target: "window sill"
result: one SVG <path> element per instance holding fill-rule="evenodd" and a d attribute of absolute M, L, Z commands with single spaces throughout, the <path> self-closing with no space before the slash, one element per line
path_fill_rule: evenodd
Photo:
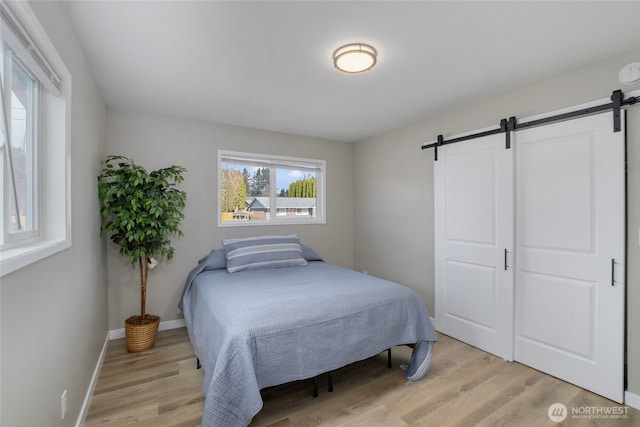
<path fill-rule="evenodd" d="M 72 243 L 68 240 L 45 240 L 26 245 L 1 251 L 0 254 L 0 278 L 19 269 L 29 265 L 70 247 Z"/>
<path fill-rule="evenodd" d="M 314 220 L 306 219 L 280 219 L 273 221 L 261 221 L 257 220 L 239 221 L 219 222 L 217 227 L 239 227 L 262 226 L 294 225 L 311 225 L 326 224 L 326 219 L 323 218 L 313 219 Z"/>

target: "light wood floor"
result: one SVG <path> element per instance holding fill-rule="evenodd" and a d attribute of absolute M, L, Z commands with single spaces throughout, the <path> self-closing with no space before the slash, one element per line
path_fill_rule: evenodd
<path fill-rule="evenodd" d="M 263 391 L 264 406 L 251 423 L 251 427 L 318 426 L 372 427 L 429 426 L 640 426 L 640 411 L 622 406 L 599 396 L 515 362 L 510 363 L 439 333 L 439 340 L 435 347 L 432 366 L 424 378 L 414 383 L 407 382 L 398 365 L 408 361 L 411 350 L 407 347 L 395 347 L 392 351 L 394 368 L 386 369 L 386 353 L 341 369 L 334 373 L 334 393 L 327 393 L 325 375 L 320 379 L 320 396 L 312 398 L 312 380 L 296 382 Z M 127 354 L 124 339 L 111 341 L 91 404 L 85 426 L 200 426 L 204 399 L 200 392 L 204 372 L 195 368 L 195 358 L 185 328 L 160 332 L 154 349 L 140 354 Z M 547 410 L 554 403 L 563 403 L 570 414 L 562 424 L 555 424 L 548 418 Z M 611 411 L 611 407 L 626 412 L 625 418 L 607 419 L 602 415 L 586 419 L 585 411 Z M 583 419 L 571 415 L 574 409 L 583 412 Z"/>

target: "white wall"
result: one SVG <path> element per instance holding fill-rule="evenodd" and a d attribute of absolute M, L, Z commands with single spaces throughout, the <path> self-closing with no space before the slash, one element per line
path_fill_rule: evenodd
<path fill-rule="evenodd" d="M 68 19 L 62 2 L 30 2 L 33 10 L 71 73 L 73 82 L 72 98 L 71 151 L 72 247 L 64 251 L 3 277 L 1 284 L 1 401 L 2 411 L 0 424 L 7 427 L 58 426 L 70 426 L 75 424 L 100 352 L 107 336 L 107 308 L 106 259 L 103 241 L 98 234 L 100 221 L 95 179 L 106 147 L 106 108 L 100 96 L 82 49 Z M 65 420 L 61 420 L 60 397 L 64 389 L 68 390 L 68 414 Z"/>
<path fill-rule="evenodd" d="M 420 151 L 421 145 L 435 140 L 438 134 L 449 136 L 488 127 L 496 127 L 500 119 L 512 116 L 522 118 L 608 97 L 612 91 L 619 88 L 626 92 L 640 88 L 640 84 L 622 87 L 617 81 L 618 71 L 627 63 L 640 60 L 640 50 L 629 54 L 586 66 L 573 72 L 531 86 L 483 100 L 470 101 L 440 115 L 356 144 L 354 150 L 354 162 L 355 212 L 367 212 L 367 216 L 357 216 L 354 229 L 354 267 L 359 270 L 367 270 L 373 274 L 410 285 L 422 296 L 430 313 L 434 314 L 433 183 L 433 149 Z M 640 396 L 640 337 L 636 327 L 640 322 L 640 249 L 638 245 L 638 229 L 640 225 L 640 107 L 633 107 L 628 113 L 628 239 L 627 260 L 628 326 L 629 390 Z"/>
<path fill-rule="evenodd" d="M 150 273 L 147 304 L 147 311 L 161 316 L 163 321 L 177 319 L 176 307 L 188 272 L 197 264 L 197 260 L 215 248 L 220 248 L 222 238 L 270 234 L 299 233 L 302 242 L 311 246 L 328 261 L 348 267 L 353 266 L 353 144 L 327 141 L 222 125 L 122 111 L 108 111 L 108 153 L 128 156 L 149 170 L 176 164 L 188 168 L 182 187 L 187 193 L 187 204 L 182 229 L 185 237 L 174 240 L 175 254 L 172 261 L 162 263 Z M 326 160 L 327 174 L 327 225 L 293 225 L 221 228 L 217 226 L 217 149 L 242 151 Z M 139 314 L 139 275 L 117 252 L 116 248 L 109 241 L 108 258 L 109 284 L 109 329 L 122 329 L 124 320 L 132 314 Z"/>

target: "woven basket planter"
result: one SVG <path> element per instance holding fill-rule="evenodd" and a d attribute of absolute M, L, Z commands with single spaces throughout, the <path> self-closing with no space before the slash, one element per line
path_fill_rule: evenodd
<path fill-rule="evenodd" d="M 139 316 L 130 316 L 125 322 L 125 328 L 127 351 L 132 353 L 145 351 L 151 349 L 155 344 L 156 337 L 160 320 L 160 316 L 150 315 L 145 315 L 144 319 Z"/>

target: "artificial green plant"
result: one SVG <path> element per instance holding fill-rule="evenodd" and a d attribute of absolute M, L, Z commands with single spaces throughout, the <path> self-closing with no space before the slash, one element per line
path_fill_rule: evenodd
<path fill-rule="evenodd" d="M 186 200 L 186 193 L 176 188 L 184 179 L 185 168 L 175 165 L 150 172 L 127 157 L 112 155 L 105 157 L 104 166 L 98 178 L 98 193 L 101 206 L 101 213 L 105 220 L 100 230 L 100 236 L 110 232 L 110 240 L 119 247 L 119 253 L 130 261 L 132 265 L 138 264 L 140 272 L 140 323 L 145 323 L 146 315 L 146 296 L 150 257 L 157 257 L 171 259 L 175 253 L 169 237 L 184 235 L 179 227 L 184 217 L 183 210 Z"/>

